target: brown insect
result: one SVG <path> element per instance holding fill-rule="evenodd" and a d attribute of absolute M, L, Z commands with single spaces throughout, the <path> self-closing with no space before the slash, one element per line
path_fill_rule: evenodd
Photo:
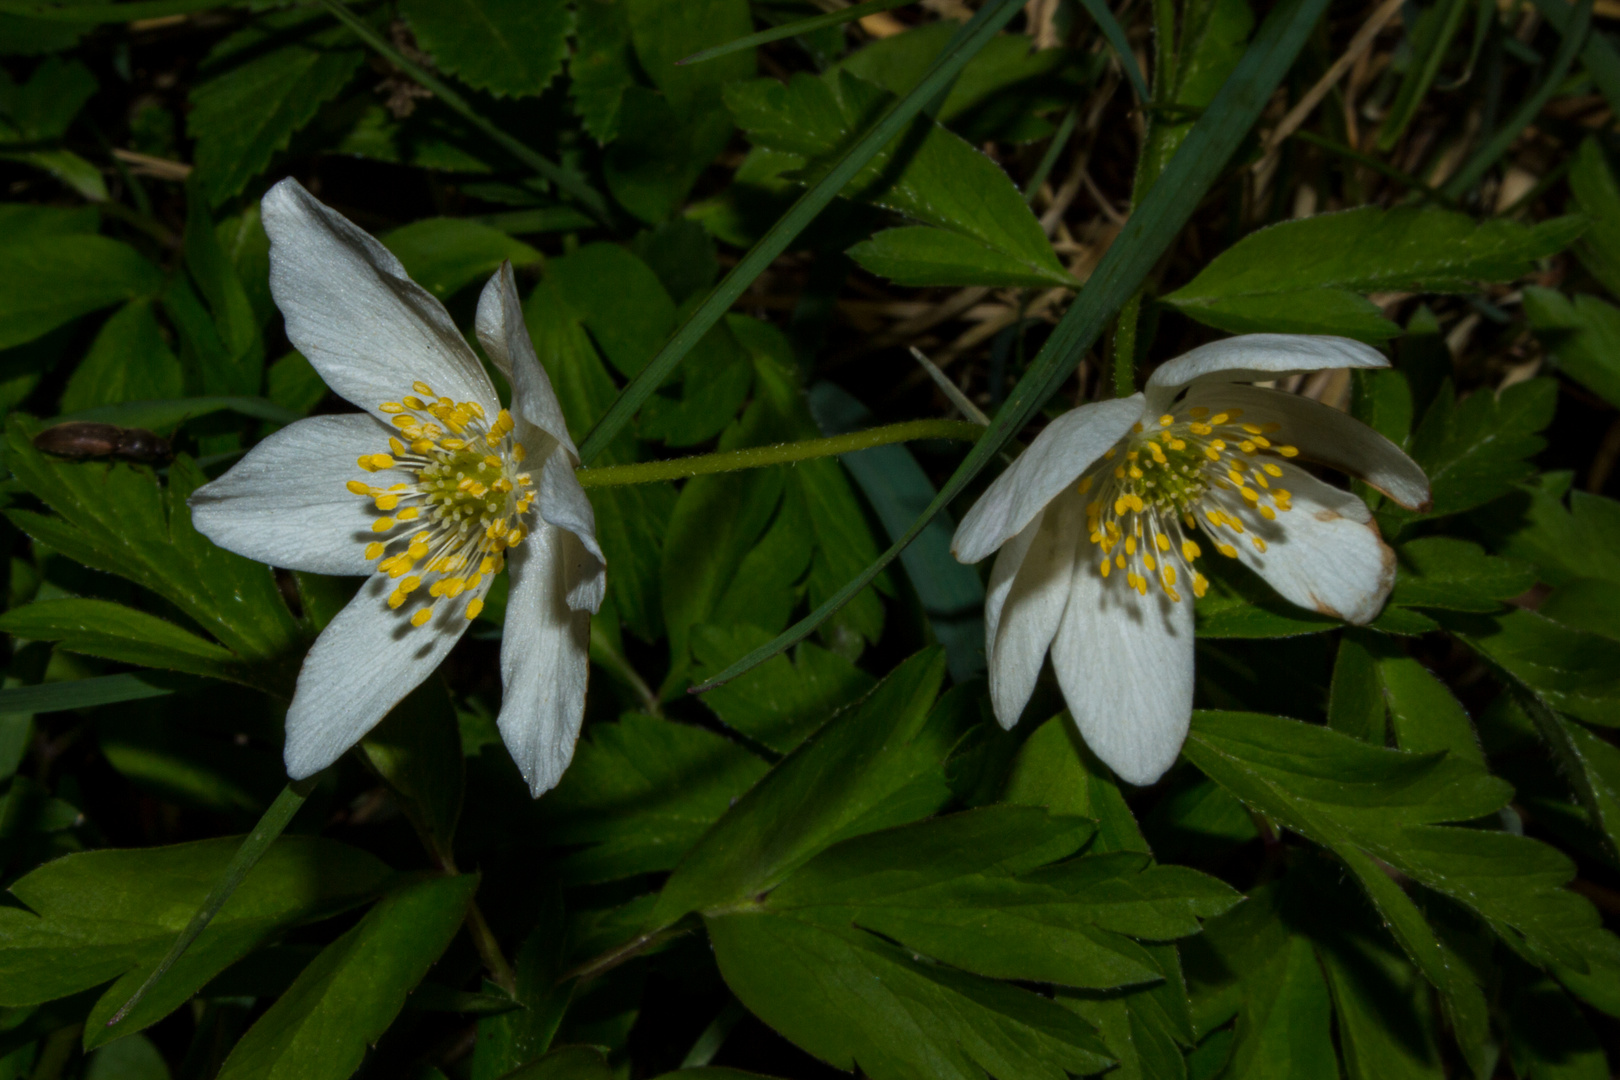
<path fill-rule="evenodd" d="M 131 462 L 163 465 L 172 459 L 173 453 L 169 441 L 151 431 L 135 428 L 124 428 L 98 422 L 67 422 L 44 430 L 34 438 L 33 445 L 38 449 L 57 456 L 78 460 L 108 457 Z"/>

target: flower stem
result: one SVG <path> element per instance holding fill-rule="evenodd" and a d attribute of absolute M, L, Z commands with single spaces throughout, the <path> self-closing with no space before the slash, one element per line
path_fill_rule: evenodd
<path fill-rule="evenodd" d="M 1116 397 L 1125 398 L 1135 393 L 1135 363 L 1137 344 L 1139 316 L 1142 293 L 1140 288 L 1123 307 L 1117 317 L 1114 341 L 1114 392 Z"/>
<path fill-rule="evenodd" d="M 843 454 L 898 442 L 928 439 L 975 440 L 987 429 L 973 422 L 943 420 L 917 420 L 832 437 L 706 454 L 668 460 L 580 469 L 576 473 L 581 485 L 588 488 L 637 484 L 763 467 Z"/>
<path fill-rule="evenodd" d="M 321 0 L 324 7 L 366 44 L 497 143 L 510 154 L 551 182 L 561 191 L 566 193 L 604 224 L 613 225 L 612 216 L 604 198 L 576 174 L 546 158 L 477 113 L 468 102 L 444 83 L 407 58 L 338 0 Z"/>

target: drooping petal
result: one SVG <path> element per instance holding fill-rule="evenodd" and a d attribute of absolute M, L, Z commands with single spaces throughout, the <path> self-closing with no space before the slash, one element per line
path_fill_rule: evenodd
<path fill-rule="evenodd" d="M 1082 540 L 1083 499 L 1075 493 L 1062 494 L 1017 537 L 1002 548 L 991 576 L 991 590 L 996 591 L 1004 562 L 1013 563 L 1010 585 L 1003 590 L 993 618 L 987 601 L 986 618 L 989 684 L 994 712 L 999 723 L 1008 730 L 1017 723 L 1032 694 L 1048 650 L 1062 620 L 1075 570 L 1077 544 Z"/>
<path fill-rule="evenodd" d="M 1252 513 L 1244 517 L 1248 535 L 1234 537 L 1229 530 L 1220 530 L 1221 539 L 1235 547 L 1238 559 L 1262 576 L 1275 591 L 1296 605 L 1357 624 L 1365 624 L 1377 616 L 1394 585 L 1396 557 L 1383 542 L 1366 506 L 1358 497 L 1329 485 L 1293 465 L 1282 465 L 1283 474 L 1271 484 L 1290 493 L 1292 510 L 1277 513 L 1274 521 L 1258 521 Z M 1252 542 L 1256 536 L 1266 544 L 1263 554 Z"/>
<path fill-rule="evenodd" d="M 503 700 L 497 723 L 505 744 L 536 797 L 555 786 L 571 759 L 583 717 L 588 671 L 590 613 L 569 607 L 570 575 L 583 553 L 577 537 L 565 530 L 543 525 L 510 553 L 511 585 L 501 652 Z"/>
<path fill-rule="evenodd" d="M 1218 411 L 1241 407 L 1243 421 L 1258 424 L 1276 423 L 1282 426 L 1271 441 L 1294 445 L 1305 458 L 1362 479 L 1408 509 L 1424 509 L 1430 501 L 1430 483 L 1421 468 L 1394 443 L 1346 413 L 1301 396 L 1267 388 L 1233 384 L 1203 383 L 1189 392 L 1186 405 L 1204 405 Z"/>
<path fill-rule="evenodd" d="M 1142 418 L 1145 402 L 1141 393 L 1130 397 L 1083 405 L 1053 420 L 1036 438 L 1027 450 L 988 487 L 961 522 L 953 539 L 952 552 L 963 563 L 979 562 L 1022 531 L 1049 502 L 1077 479 Z"/>
<path fill-rule="evenodd" d="M 1080 564 L 1074 573 L 1067 606 L 1051 651 L 1054 668 L 1072 716 L 1088 746 L 1126 782 L 1143 786 L 1157 781 L 1176 760 L 1189 727 L 1194 683 L 1194 629 L 1192 597 L 1184 592 L 1181 602 L 1173 602 L 1156 588 L 1141 596 L 1116 574 L 1104 580 L 1093 565 Z"/>
<path fill-rule="evenodd" d="M 357 479 L 379 488 L 415 481 L 413 476 L 397 468 L 368 474 L 357 466 L 357 457 L 386 451 L 390 430 L 366 413 L 305 418 L 267 437 L 220 478 L 198 489 L 188 501 L 194 526 L 217 545 L 253 560 L 288 569 L 334 575 L 366 575 L 375 569 L 363 556 L 366 545 L 377 538 L 370 526 L 379 514 L 367 498 L 347 490 L 346 483 Z"/>
<path fill-rule="evenodd" d="M 293 179 L 284 180 L 270 190 L 262 202 L 263 223 L 270 240 L 270 287 L 285 320 L 286 334 L 334 391 L 361 408 L 376 412 L 379 405 L 412 393 L 412 382 L 423 381 L 438 395 L 478 403 L 493 413 L 496 403 L 493 386 L 441 303 L 409 278 L 402 264 L 382 245 L 338 213 L 318 201 Z"/>
<path fill-rule="evenodd" d="M 578 543 L 570 551 L 574 564 L 569 577 L 568 605 L 575 610 L 597 611 L 605 595 L 605 559 L 595 535 L 594 510 L 575 474 L 572 459 L 559 449 L 548 455 L 543 466 L 538 499 L 538 510 L 542 520 L 573 535 Z"/>
<path fill-rule="evenodd" d="M 489 281 L 480 295 L 476 318 L 476 330 L 480 341 L 491 360 L 513 386 L 513 413 L 552 437 L 577 465 L 580 458 L 567 429 L 563 413 L 549 378 L 538 361 L 524 321 L 511 262 L 507 261 Z"/>
<path fill-rule="evenodd" d="M 371 729 L 398 703 L 434 671 L 469 626 L 461 605 L 439 604 L 427 625 L 412 627 L 409 616 L 428 600 L 421 591 L 402 610 L 391 610 L 386 602 L 395 585 L 383 575 L 374 575 L 324 630 L 306 656 L 286 718 L 285 763 L 292 779 L 304 779 L 332 763 Z"/>
<path fill-rule="evenodd" d="M 1238 382 L 1278 379 L 1296 374 L 1334 368 L 1380 368 L 1390 366 L 1387 358 L 1370 346 L 1347 338 L 1320 335 L 1248 334 L 1219 340 L 1194 349 L 1158 367 L 1148 379 L 1148 395 L 1156 411 L 1169 402 L 1180 388 L 1199 380 Z"/>

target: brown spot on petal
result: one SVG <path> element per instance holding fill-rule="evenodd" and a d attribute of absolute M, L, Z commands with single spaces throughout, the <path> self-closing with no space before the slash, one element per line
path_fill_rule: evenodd
<path fill-rule="evenodd" d="M 1313 515 L 1316 520 L 1326 523 L 1336 520 L 1342 517 L 1338 512 L 1326 508 L 1322 508 L 1315 511 Z"/>

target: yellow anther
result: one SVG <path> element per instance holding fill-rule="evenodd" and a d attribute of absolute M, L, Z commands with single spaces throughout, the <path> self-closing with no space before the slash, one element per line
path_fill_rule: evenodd
<path fill-rule="evenodd" d="M 484 419 L 486 414 L 482 406 L 476 401 L 463 402 L 463 407 L 468 410 L 471 414 L 479 419 Z"/>
<path fill-rule="evenodd" d="M 1161 571 L 1161 579 L 1165 587 L 1168 589 L 1176 583 L 1177 577 L 1177 572 L 1174 566 L 1166 564 Z"/>
<path fill-rule="evenodd" d="M 404 411 L 404 406 L 399 403 L 391 402 L 383 402 L 378 407 L 380 411 L 386 414 L 397 414 Z"/>
<path fill-rule="evenodd" d="M 1077 491 L 1082 494 L 1088 493 L 1092 485 L 1092 479 L 1089 475 L 1080 479 L 1077 485 Z"/>
<path fill-rule="evenodd" d="M 1143 471 L 1138 466 L 1132 465 L 1129 469 L 1129 475 L 1134 479 L 1141 479 L 1144 475 Z"/>
<path fill-rule="evenodd" d="M 1211 462 L 1218 462 L 1220 458 L 1220 452 L 1212 447 L 1207 447 L 1203 450 L 1205 455 Z"/>
<path fill-rule="evenodd" d="M 1100 570 L 1101 576 L 1105 579 L 1109 577 L 1112 569 L 1112 563 L 1108 558 L 1104 558 L 1100 564 Z"/>
<path fill-rule="evenodd" d="M 1143 512 L 1145 507 L 1145 503 L 1139 495 L 1133 493 L 1127 496 L 1132 509 L 1139 513 Z"/>
<path fill-rule="evenodd" d="M 364 553 L 364 557 L 369 561 L 378 559 L 386 549 L 386 545 L 381 542 L 375 541 L 367 544 Z"/>
<path fill-rule="evenodd" d="M 1144 553 L 1143 558 L 1143 563 L 1146 569 L 1151 572 L 1156 569 L 1157 564 L 1154 558 L 1151 554 Z"/>
<path fill-rule="evenodd" d="M 1174 417 L 1170 414 L 1164 414 L 1159 417 L 1158 423 L 1163 427 L 1167 427 L 1174 423 Z"/>
<path fill-rule="evenodd" d="M 406 451 L 406 445 L 397 438 L 390 436 L 388 442 L 392 454 L 396 456 L 403 456 Z"/>
<path fill-rule="evenodd" d="M 1213 426 L 1220 426 L 1225 424 L 1229 421 L 1230 417 L 1227 412 L 1222 412 L 1210 418 L 1209 423 Z"/>
<path fill-rule="evenodd" d="M 1259 552 L 1264 553 L 1267 549 L 1266 541 L 1257 536 L 1253 536 L 1250 541 Z"/>
<path fill-rule="evenodd" d="M 1201 420 L 1209 415 L 1210 411 L 1207 407 L 1198 406 L 1190 409 L 1188 412 L 1190 417 Z"/>
<path fill-rule="evenodd" d="M 1290 445 L 1280 445 L 1275 448 L 1278 453 L 1286 458 L 1293 458 L 1299 454 L 1298 449 Z"/>
<path fill-rule="evenodd" d="M 1252 442 L 1257 446 L 1263 449 L 1266 449 L 1272 447 L 1270 441 L 1263 437 L 1257 435 L 1253 437 Z"/>
<path fill-rule="evenodd" d="M 483 459 L 483 464 L 492 469 L 499 469 L 501 466 L 501 460 L 493 455 L 486 455 Z"/>
<path fill-rule="evenodd" d="M 498 413 L 492 429 L 500 433 L 510 432 L 515 427 L 515 423 L 509 411 L 505 409 L 501 409 Z"/>
<path fill-rule="evenodd" d="M 406 594 L 396 589 L 389 597 L 387 602 L 389 607 L 396 610 L 403 605 L 407 598 Z"/>
<path fill-rule="evenodd" d="M 479 565 L 479 574 L 489 574 L 495 572 L 495 559 L 485 556 L 481 561 Z"/>
<path fill-rule="evenodd" d="M 1125 539 L 1125 553 L 1128 555 L 1134 555 L 1136 550 L 1136 538 L 1132 536 Z"/>
<path fill-rule="evenodd" d="M 1113 507 L 1115 515 L 1122 515 L 1129 504 L 1125 496 L 1120 496 L 1115 501 Z"/>
<path fill-rule="evenodd" d="M 452 577 L 445 580 L 442 584 L 441 594 L 448 598 L 453 598 L 460 595 L 466 589 L 466 582 L 462 579 L 458 577 Z"/>
<path fill-rule="evenodd" d="M 1201 549 L 1193 540 L 1184 540 L 1181 546 L 1181 551 L 1184 559 L 1190 562 L 1201 555 Z"/>
<path fill-rule="evenodd" d="M 1178 439 L 1173 439 L 1169 444 L 1170 449 L 1174 451 L 1180 451 L 1185 450 L 1186 444 L 1184 440 Z"/>
<path fill-rule="evenodd" d="M 413 396 L 408 396 L 403 399 L 404 404 L 409 408 L 415 411 L 421 411 L 426 409 L 426 404 L 421 398 Z"/>
<path fill-rule="evenodd" d="M 512 456 L 514 461 L 521 464 L 526 458 L 526 449 L 523 444 L 514 442 L 512 449 Z"/>
<path fill-rule="evenodd" d="M 347 490 L 354 494 L 364 496 L 369 496 L 373 489 L 368 485 L 355 479 L 347 482 L 346 486 Z"/>
<path fill-rule="evenodd" d="M 405 594 L 408 594 L 416 590 L 421 584 L 421 577 L 413 575 L 405 578 L 398 587 L 398 591 Z"/>
<path fill-rule="evenodd" d="M 387 516 L 378 518 L 373 522 L 371 527 L 373 531 L 378 533 L 385 532 L 394 527 L 395 523 L 393 518 Z"/>
<path fill-rule="evenodd" d="M 424 608 L 412 615 L 410 621 L 413 627 L 419 628 L 426 624 L 431 618 L 432 614 L 432 607 Z"/>
<path fill-rule="evenodd" d="M 1269 462 L 1262 466 L 1263 470 L 1270 476 L 1274 478 L 1280 478 L 1283 474 L 1281 467 Z"/>
<path fill-rule="evenodd" d="M 401 521 L 407 521 L 417 519 L 420 515 L 420 508 L 412 506 L 400 511 L 397 515 L 397 519 Z M 397 497 L 389 496 L 393 498 L 397 501 Z M 388 510 L 388 507 L 383 508 Z"/>
<path fill-rule="evenodd" d="M 466 619 L 471 620 L 476 619 L 483 609 L 484 605 L 483 599 L 476 597 L 468 601 L 465 610 L 465 615 Z"/>
<path fill-rule="evenodd" d="M 413 441 L 410 445 L 410 449 L 414 452 L 420 454 L 426 454 L 433 450 L 435 443 L 430 439 L 423 438 Z"/>
<path fill-rule="evenodd" d="M 1131 430 L 1133 434 L 1138 434 L 1142 433 L 1144 429 L 1142 423 L 1138 422 L 1132 426 Z"/>
<path fill-rule="evenodd" d="M 1252 423 L 1246 423 L 1241 426 L 1244 431 L 1251 435 L 1257 435 L 1262 434 L 1262 428 Z"/>
<path fill-rule="evenodd" d="M 464 440 L 457 438 L 443 439 L 440 444 L 443 449 L 450 450 L 460 450 L 465 448 L 467 444 Z"/>
<path fill-rule="evenodd" d="M 1155 543 L 1159 550 L 1167 552 L 1171 549 L 1171 541 L 1167 535 L 1161 533 L 1155 536 Z"/>
<path fill-rule="evenodd" d="M 1120 554 L 1114 556 L 1114 562 L 1117 569 L 1124 569 L 1126 563 L 1124 555 Z"/>
<path fill-rule="evenodd" d="M 1263 505 L 1259 507 L 1259 512 L 1264 519 L 1269 521 L 1274 520 L 1276 516 L 1275 512 L 1271 507 Z"/>
<path fill-rule="evenodd" d="M 1116 448 L 1110 448 L 1104 452 L 1104 458 L 1109 459 L 1113 458 L 1116 454 Z"/>
<path fill-rule="evenodd" d="M 1218 439 L 1213 439 L 1210 445 L 1216 450 L 1223 451 L 1227 448 L 1227 444 L 1224 440 Z"/>
<path fill-rule="evenodd" d="M 1195 596 L 1199 598 L 1203 597 L 1207 591 L 1208 585 L 1207 579 L 1199 573 L 1195 572 L 1193 578 L 1193 588 Z"/>
<path fill-rule="evenodd" d="M 392 511 L 397 507 L 400 500 L 398 495 L 390 494 L 377 495 L 375 502 L 376 508 L 381 511 Z M 406 517 L 402 513 L 401 518 Z"/>
<path fill-rule="evenodd" d="M 1237 553 L 1235 548 L 1230 544 L 1222 542 L 1216 546 L 1216 550 L 1222 555 L 1229 558 L 1235 558 Z"/>
<path fill-rule="evenodd" d="M 394 426 L 403 429 L 409 429 L 418 426 L 417 421 L 414 417 L 402 414 L 394 416 L 391 422 Z"/>
<path fill-rule="evenodd" d="M 1238 489 L 1244 500 L 1252 504 L 1258 502 L 1259 496 L 1257 492 L 1253 489 L 1248 487 L 1241 487 Z"/>
<path fill-rule="evenodd" d="M 434 392 L 429 385 L 419 380 L 412 383 L 412 388 L 419 394 L 429 398 L 434 398 L 438 396 Z"/>

